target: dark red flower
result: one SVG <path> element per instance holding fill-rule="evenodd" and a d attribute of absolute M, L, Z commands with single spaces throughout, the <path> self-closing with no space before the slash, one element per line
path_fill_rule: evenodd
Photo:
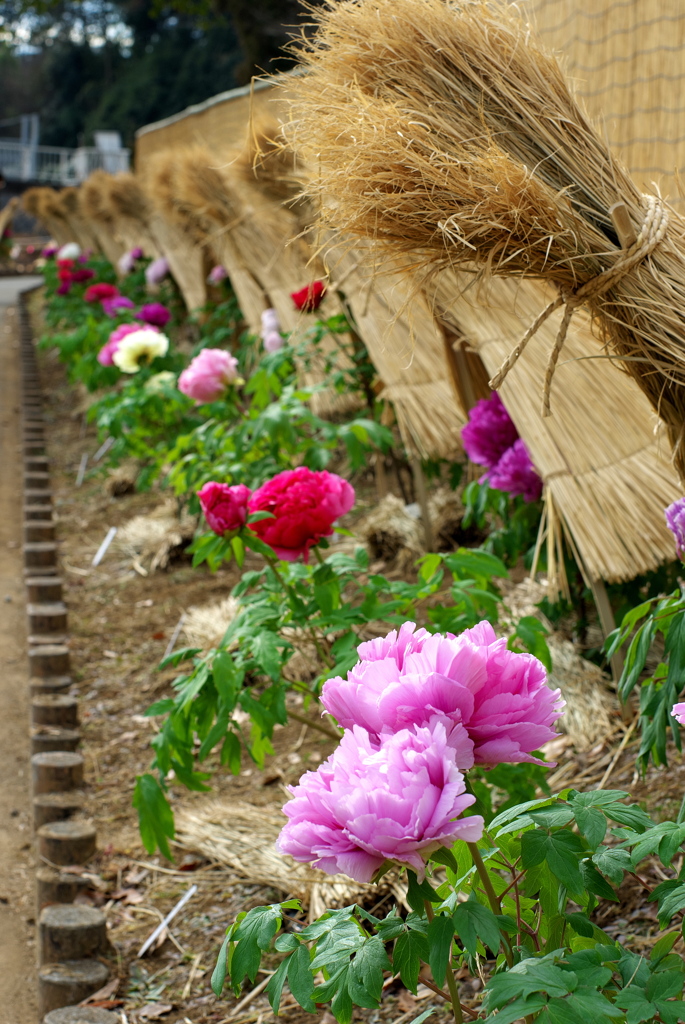
<path fill-rule="evenodd" d="M 84 295 L 84 300 L 91 303 L 100 302 L 104 299 L 111 298 L 120 294 L 118 288 L 114 285 L 102 282 L 90 286 L 86 291 Z"/>
<path fill-rule="evenodd" d="M 291 293 L 291 297 L 297 309 L 303 312 L 312 312 L 318 309 L 326 293 L 325 285 L 320 281 L 315 281 L 295 293 Z"/>
<path fill-rule="evenodd" d="M 82 283 L 94 277 L 94 271 L 89 268 L 82 268 L 72 272 L 71 279 L 74 283 Z"/>

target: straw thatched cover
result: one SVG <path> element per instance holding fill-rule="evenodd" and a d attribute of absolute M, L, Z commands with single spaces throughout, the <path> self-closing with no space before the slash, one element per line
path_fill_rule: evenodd
<path fill-rule="evenodd" d="M 663 508 L 681 494 L 677 475 L 670 461 L 670 450 L 664 431 L 655 433 L 658 421 L 643 393 L 627 375 L 621 373 L 602 355 L 586 315 L 579 315 L 569 334 L 563 360 L 557 370 L 554 416 L 543 419 L 539 406 L 539 382 L 549 345 L 557 330 L 559 312 L 541 328 L 501 387 L 502 397 L 568 527 L 591 578 L 612 581 L 626 580 L 651 570 L 674 556 L 673 540 L 665 524 Z M 432 294 L 438 312 L 465 333 L 490 373 L 494 373 L 529 322 L 548 300 L 548 289 L 540 283 L 495 279 L 485 288 L 467 290 L 471 279 L 447 271 L 436 280 Z"/>

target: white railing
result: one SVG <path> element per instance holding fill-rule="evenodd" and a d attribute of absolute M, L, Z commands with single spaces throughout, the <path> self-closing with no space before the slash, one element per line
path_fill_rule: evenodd
<path fill-rule="evenodd" d="M 130 149 L 104 150 L 93 147 L 82 147 L 75 149 L 46 146 L 34 146 L 12 141 L 0 140 L 0 171 L 7 180 L 43 182 L 61 186 L 80 184 L 95 170 L 102 169 L 110 173 L 128 171 L 130 163 Z"/>

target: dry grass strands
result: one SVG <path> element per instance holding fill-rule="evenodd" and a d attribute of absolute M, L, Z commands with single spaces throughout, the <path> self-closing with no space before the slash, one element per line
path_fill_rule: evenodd
<path fill-rule="evenodd" d="M 150 229 L 151 205 L 139 182 L 133 174 L 121 173 L 112 177 L 109 183 L 109 196 L 112 209 L 115 216 L 115 231 L 128 250 L 138 247 L 142 248 L 145 255 L 157 259 L 161 254 Z"/>
<path fill-rule="evenodd" d="M 197 525 L 197 518 L 184 511 L 179 519 L 174 502 L 166 502 L 157 507 L 153 512 L 136 516 L 118 530 L 116 541 L 117 546 L 140 564 L 149 560 L 149 571 L 166 568 L 172 558 L 183 550 L 192 539 Z"/>
<path fill-rule="evenodd" d="M 177 200 L 176 176 L 177 157 L 169 152 L 164 152 L 150 163 L 149 175 L 146 180 L 146 192 L 153 206 L 150 222 L 150 230 L 159 250 L 166 258 L 189 312 L 205 306 L 207 296 L 205 259 L 202 246 L 204 240 L 196 225 Z"/>
<path fill-rule="evenodd" d="M 74 187 L 62 188 L 57 195 L 58 207 L 64 219 L 67 223 L 73 237 L 79 244 L 84 251 L 97 251 L 99 247 L 97 236 L 88 222 L 82 215 L 79 198 L 79 189 Z"/>
<path fill-rule="evenodd" d="M 176 837 L 179 845 L 227 866 L 239 876 L 255 884 L 269 886 L 300 899 L 309 912 L 309 920 L 315 920 L 328 907 L 342 907 L 368 896 L 374 903 L 390 890 L 402 903 L 407 892 L 392 871 L 377 885 L 356 882 L 344 875 L 331 875 L 297 862 L 277 851 L 275 842 L 285 822 L 283 814 L 270 807 L 260 807 L 238 801 L 214 800 L 198 802 L 178 813 L 176 820 Z"/>
<path fill-rule="evenodd" d="M 334 201 L 323 213 L 332 225 L 356 236 L 372 237 L 396 254 L 412 254 L 416 265 L 427 270 L 458 265 L 492 274 L 543 277 L 556 286 L 569 315 L 581 297 L 601 325 L 606 345 L 621 359 L 667 425 L 679 471 L 685 470 L 685 362 L 682 357 L 685 334 L 685 240 L 682 220 L 654 197 L 644 197 L 610 152 L 574 98 L 556 60 L 536 45 L 514 8 L 468 0 L 456 4 L 435 0 L 355 0 L 314 13 L 319 35 L 299 48 L 309 73 L 295 81 L 294 130 L 314 174 L 310 190 Z M 610 210 L 622 202 L 638 241 L 622 249 Z M 549 385 L 563 335 L 563 322 L 544 377 Z"/>
<path fill-rule="evenodd" d="M 22 196 L 22 205 L 26 212 L 45 226 L 50 234 L 60 246 L 75 240 L 67 223 L 61 213 L 56 202 L 56 191 L 50 188 L 40 187 L 35 187 L 27 190 Z"/>
<path fill-rule="evenodd" d="M 116 267 L 118 259 L 126 252 L 126 246 L 115 237 L 115 211 L 110 200 L 110 186 L 113 176 L 102 170 L 97 170 L 88 177 L 80 189 L 80 204 L 83 216 L 87 219 L 98 240 L 99 248 L 110 262 Z"/>

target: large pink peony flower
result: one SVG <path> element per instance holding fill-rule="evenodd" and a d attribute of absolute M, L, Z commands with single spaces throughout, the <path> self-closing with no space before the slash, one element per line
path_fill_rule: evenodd
<path fill-rule="evenodd" d="M 360 661 L 345 678 L 335 677 L 324 684 L 321 703 L 343 728 L 359 726 L 378 736 L 414 725 L 422 725 L 434 715 L 465 726 L 473 745 L 473 760 L 462 759 L 458 765 L 466 770 L 474 763 L 527 762 L 542 763 L 531 753 L 556 736 L 552 725 L 561 714 L 563 703 L 559 690 L 552 691 L 546 684 L 545 667 L 531 655 L 508 651 L 506 638 L 497 639 L 490 623 L 483 622 L 457 637 L 451 634 L 430 636 L 409 622 L 386 638 L 359 646 Z"/>
<path fill-rule="evenodd" d="M 352 508 L 355 500 L 355 492 L 351 485 L 338 475 L 323 471 L 313 471 L 305 467 L 281 472 L 254 492 L 249 503 L 250 512 L 264 511 L 271 512 L 274 517 L 250 524 L 250 528 L 266 543 L 271 546 L 279 558 L 293 562 L 302 555 L 307 562 L 309 549 L 323 538 L 332 535 L 334 522 Z"/>
<path fill-rule="evenodd" d="M 671 531 L 675 539 L 677 555 L 681 560 L 685 560 L 685 498 L 679 498 L 665 509 L 666 524 Z"/>
<path fill-rule="evenodd" d="M 462 429 L 461 433 L 465 451 L 470 461 L 492 468 L 497 464 L 506 450 L 517 441 L 519 434 L 497 392 L 493 392 L 489 398 L 478 401 L 469 413 L 469 421 Z"/>
<path fill-rule="evenodd" d="M 149 286 L 156 286 L 160 284 L 169 273 L 169 266 L 168 261 L 163 256 L 152 261 L 147 267 L 145 271 L 145 275 L 146 281 Z"/>
<path fill-rule="evenodd" d="M 237 531 L 243 526 L 246 521 L 248 512 L 248 500 L 252 491 L 245 485 L 229 485 L 212 481 L 205 484 L 198 493 L 202 510 L 209 527 L 220 536 Z"/>
<path fill-rule="evenodd" d="M 117 350 L 122 339 L 128 335 L 137 332 L 141 330 L 140 325 L 136 324 L 123 324 L 111 331 L 107 343 L 100 350 L 97 356 L 98 362 L 104 366 L 110 366 L 114 365 L 113 358 L 114 354 Z M 157 330 L 156 328 L 150 327 L 149 330 Z"/>
<path fill-rule="evenodd" d="M 674 704 L 672 709 L 671 714 L 681 726 L 685 726 L 685 703 L 680 703 Z"/>
<path fill-rule="evenodd" d="M 222 349 L 205 348 L 197 355 L 179 377 L 178 387 L 181 392 L 192 398 L 199 404 L 210 402 L 222 397 L 228 386 L 237 379 L 238 360 L 228 352 Z"/>
<path fill-rule="evenodd" d="M 483 821 L 481 816 L 458 817 L 476 799 L 465 791 L 464 777 L 456 765 L 455 748 L 463 728 L 434 720 L 423 726 L 404 729 L 377 739 L 358 727 L 344 735 L 338 748 L 315 772 L 305 773 L 297 787 L 289 787 L 294 797 L 283 808 L 289 820 L 281 832 L 277 848 L 300 862 L 310 862 L 330 874 L 344 873 L 361 882 L 368 882 L 387 859 L 412 868 L 422 880 L 425 874 L 425 859 L 440 846 L 451 847 L 457 839 L 475 843 L 482 837 Z"/>

